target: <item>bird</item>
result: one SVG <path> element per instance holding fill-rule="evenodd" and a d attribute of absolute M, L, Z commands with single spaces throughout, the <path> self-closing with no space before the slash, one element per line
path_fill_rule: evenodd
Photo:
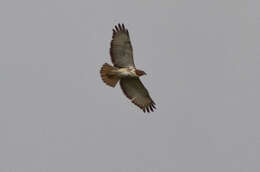
<path fill-rule="evenodd" d="M 112 30 L 113 31 L 112 38 L 110 45 L 110 55 L 113 66 L 107 63 L 104 63 L 100 70 L 100 74 L 102 79 L 104 83 L 111 87 L 115 87 L 119 81 L 120 82 L 120 86 L 123 92 L 126 96 L 128 98 L 144 112 L 152 112 L 156 109 L 155 104 L 150 95 L 148 91 L 143 84 L 140 79 L 141 76 L 146 75 L 144 71 L 136 68 L 134 62 L 133 55 L 133 51 L 128 30 L 124 24 L 119 24 L 115 26 Z"/>

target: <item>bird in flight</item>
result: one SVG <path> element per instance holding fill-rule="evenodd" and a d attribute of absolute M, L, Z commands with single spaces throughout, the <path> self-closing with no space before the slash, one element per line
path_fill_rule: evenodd
<path fill-rule="evenodd" d="M 102 80 L 109 86 L 115 87 L 119 80 L 121 88 L 123 92 L 131 101 L 145 112 L 154 111 L 155 107 L 155 103 L 151 98 L 148 91 L 144 86 L 140 80 L 139 77 L 146 74 L 143 70 L 136 69 L 133 58 L 133 51 L 130 39 L 128 30 L 125 28 L 124 24 L 118 24 L 113 30 L 113 34 L 110 49 L 110 53 L 111 59 L 113 66 L 106 63 L 102 66 L 100 72 Z"/>

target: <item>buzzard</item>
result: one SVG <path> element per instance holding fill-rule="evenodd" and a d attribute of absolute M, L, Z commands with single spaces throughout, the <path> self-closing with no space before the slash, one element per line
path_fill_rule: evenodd
<path fill-rule="evenodd" d="M 121 88 L 123 92 L 131 101 L 145 112 L 154 111 L 155 107 L 155 102 L 151 98 L 147 90 L 142 83 L 139 78 L 141 76 L 146 74 L 143 70 L 136 69 L 133 58 L 133 51 L 130 39 L 128 30 L 125 28 L 124 24 L 119 24 L 113 29 L 113 33 L 110 50 L 110 54 L 113 66 L 106 63 L 102 66 L 100 72 L 102 80 L 108 85 L 112 87 L 115 87 L 119 80 Z"/>

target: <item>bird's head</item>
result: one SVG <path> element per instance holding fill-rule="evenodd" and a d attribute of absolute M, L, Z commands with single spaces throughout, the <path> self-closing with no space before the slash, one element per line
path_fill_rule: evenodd
<path fill-rule="evenodd" d="M 146 74 L 144 71 L 137 69 L 135 70 L 136 74 L 136 75 L 140 76 L 139 77 L 143 75 L 147 75 Z"/>

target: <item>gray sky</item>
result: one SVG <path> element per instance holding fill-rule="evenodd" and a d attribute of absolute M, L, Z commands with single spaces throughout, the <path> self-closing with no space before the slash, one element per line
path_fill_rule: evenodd
<path fill-rule="evenodd" d="M 69 172 L 73 171 L 110 172 L 188 172 L 228 172 L 260 172 L 260 128 L 259 124 L 260 118 L 260 77 L 260 0 L 197 0 L 141 1 L 137 0 L 123 1 L 42 0 L 38 1 L 29 0 L 19 1 L 1 0 L 0 5 L 0 119 L 0 172 Z M 134 51 L 136 66 L 149 74 L 141 78 L 158 107 L 155 113 L 145 114 L 125 97 L 118 86 L 114 90 L 103 83 L 99 75 L 99 69 L 104 62 L 110 62 L 109 49 L 113 26 L 119 22 L 123 22 L 129 30 Z"/>

